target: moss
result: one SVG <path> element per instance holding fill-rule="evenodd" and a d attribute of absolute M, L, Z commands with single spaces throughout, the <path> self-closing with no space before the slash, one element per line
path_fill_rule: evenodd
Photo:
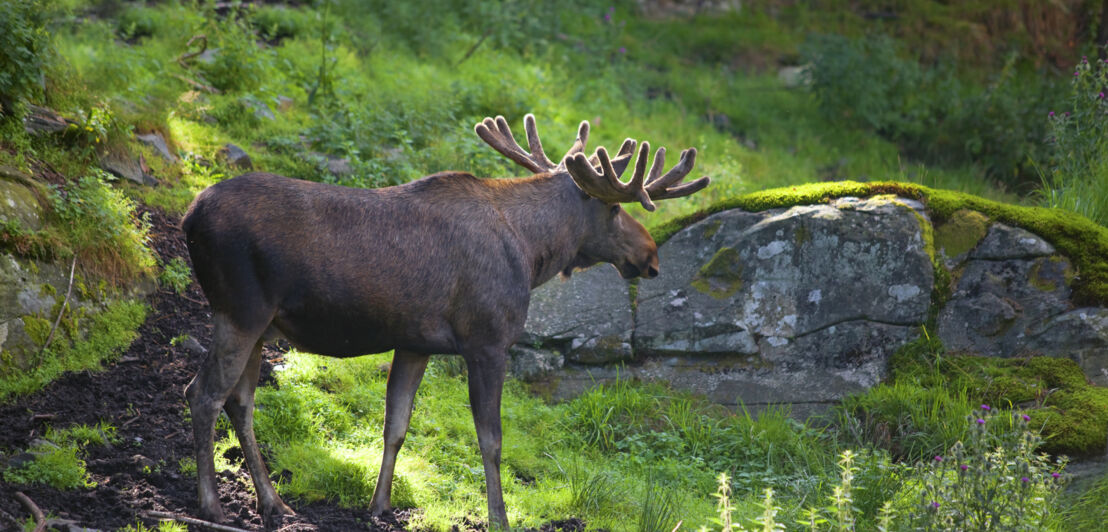
<path fill-rule="evenodd" d="M 1053 454 L 1090 455 L 1103 453 L 1108 441 L 1108 389 L 1089 385 L 1081 368 L 1070 359 L 1049 357 L 1001 358 L 970 356 L 946 356 L 939 341 L 924 337 L 903 347 L 889 360 L 893 384 L 922 386 L 931 389 L 964 390 L 974 402 L 1007 408 L 1018 408 L 1032 416 L 1032 427 L 1040 427 L 1046 440 L 1042 450 Z"/>
<path fill-rule="evenodd" d="M 737 251 L 733 248 L 723 247 L 702 267 L 693 278 L 690 284 L 699 291 L 718 299 L 724 299 L 734 294 L 742 286 L 742 262 Z"/>
<path fill-rule="evenodd" d="M 811 236 L 810 232 L 807 227 L 801 224 L 797 228 L 795 232 L 795 239 L 798 247 L 802 246 L 811 240 Z"/>
<path fill-rule="evenodd" d="M 696 213 L 664 223 L 652 230 L 655 240 L 662 243 L 678 231 L 714 213 L 737 208 L 752 212 L 795 205 L 824 203 L 832 199 L 846 196 L 867 197 L 880 194 L 893 194 L 922 201 L 933 220 L 949 220 L 960 210 L 977 211 L 992 220 L 1023 228 L 1045 239 L 1071 261 L 1078 275 L 1073 280 L 1074 297 L 1077 304 L 1103 306 L 1108 305 L 1108 229 L 1084 217 L 1062 210 L 1007 204 L 960 192 L 934 189 L 913 183 L 889 182 L 876 182 L 864 183 L 844 181 L 831 183 L 817 183 L 761 191 L 724 200 Z"/>
<path fill-rule="evenodd" d="M 985 237 L 989 224 L 989 218 L 974 210 L 962 209 L 953 213 L 946 221 L 935 228 L 934 235 L 936 251 L 942 251 L 945 256 L 951 258 L 957 257 L 972 250 Z"/>
<path fill-rule="evenodd" d="M 149 308 L 141 301 L 117 301 L 108 304 L 100 311 L 87 317 L 80 315 L 88 327 L 78 328 L 76 315 L 64 326 L 59 326 L 49 347 L 33 368 L 13 368 L 14 360 L 0 361 L 0 404 L 13 396 L 33 393 L 66 371 L 76 371 L 99 368 L 104 361 L 113 359 L 123 352 L 137 336 L 137 329 L 145 320 Z M 33 341 L 42 346 L 52 325 L 48 320 L 31 316 L 23 316 L 24 328 Z"/>

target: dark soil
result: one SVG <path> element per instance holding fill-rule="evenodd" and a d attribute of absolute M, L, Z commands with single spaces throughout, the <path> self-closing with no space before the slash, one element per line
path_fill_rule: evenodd
<path fill-rule="evenodd" d="M 111 446 L 89 446 L 84 457 L 94 488 L 63 491 L 41 485 L 15 485 L 0 481 L 0 530 L 7 530 L 31 516 L 14 495 L 22 491 L 50 517 L 101 530 L 115 530 L 141 521 L 148 527 L 156 526 L 157 520 L 146 516 L 151 510 L 195 517 L 198 512 L 195 476 L 179 473 L 179 460 L 193 457 L 193 438 L 186 418 L 187 406 L 182 392 L 205 356 L 200 349 L 189 350 L 184 342 L 172 347 L 170 340 L 186 333 L 205 347 L 210 343 L 210 312 L 200 288 L 194 283 L 183 297 L 163 287 L 147 298 L 152 311 L 139 332 L 140 336 L 119 361 L 102 371 L 66 374 L 39 392 L 0 407 L 0 458 L 22 453 L 51 426 L 61 428 L 80 423 L 91 425 L 104 420 L 117 428 L 118 442 Z M 415 509 L 376 519 L 364 508 L 347 509 L 324 502 L 307 504 L 295 500 L 287 501 L 299 514 L 284 521 L 281 531 L 403 530 Z M 224 472 L 220 479 L 220 494 L 227 520 L 224 524 L 247 530 L 263 530 L 262 520 L 255 510 L 251 482 L 245 467 L 236 473 Z M 157 210 L 148 210 L 152 225 L 153 247 L 164 262 L 176 257 L 189 261 L 184 239 L 177 227 L 177 220 Z M 547 523 L 541 530 L 585 530 L 579 519 Z M 265 381 L 281 351 L 267 346 L 261 379 Z M 58 521 L 57 530 L 69 530 Z"/>

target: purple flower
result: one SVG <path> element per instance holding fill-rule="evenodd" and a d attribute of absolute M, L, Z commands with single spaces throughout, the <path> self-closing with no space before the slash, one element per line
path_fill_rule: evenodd
<path fill-rule="evenodd" d="M 965 464 L 962 464 L 960 467 L 962 471 L 964 471 L 968 470 L 969 466 Z"/>
<path fill-rule="evenodd" d="M 612 17 L 611 13 L 606 13 L 603 18 L 604 18 L 605 22 L 610 22 Z"/>
<path fill-rule="evenodd" d="M 1075 78 L 1076 77 L 1080 75 L 1080 72 L 1079 71 L 1075 71 L 1074 74 Z"/>
<path fill-rule="evenodd" d="M 1105 95 L 1103 91 L 1098 94 L 1098 99 L 1104 99 L 1105 97 Z"/>
<path fill-rule="evenodd" d="M 1053 118 L 1055 116 L 1055 112 L 1054 111 L 1050 111 L 1048 114 L 1048 117 Z"/>
<path fill-rule="evenodd" d="M 1070 112 L 1068 111 L 1067 111 L 1063 114 L 1067 117 L 1070 116 Z"/>
<path fill-rule="evenodd" d="M 627 51 L 626 47 L 620 47 L 619 49 L 619 53 L 622 54 L 626 54 L 627 52 Z"/>
<path fill-rule="evenodd" d="M 938 462 L 942 462 L 944 457 L 937 455 L 934 457 L 934 461 Z"/>
<path fill-rule="evenodd" d="M 979 407 L 983 410 L 988 411 L 992 410 L 990 406 L 986 404 L 983 404 Z"/>
<path fill-rule="evenodd" d="M 984 425 L 986 422 L 984 419 L 980 418 L 979 417 L 976 421 L 976 423 Z"/>
<path fill-rule="evenodd" d="M 1026 483 L 1030 482 L 1030 479 L 1027 477 L 1022 477 L 1021 480 L 1021 482 Z"/>
<path fill-rule="evenodd" d="M 1052 478 L 1057 479 L 1061 476 L 1060 473 L 1056 472 L 1054 472 L 1051 474 Z"/>
<path fill-rule="evenodd" d="M 932 501 L 931 505 L 932 507 L 937 509 L 938 508 L 941 506 L 939 502 L 935 501 Z"/>
<path fill-rule="evenodd" d="M 1030 416 L 1026 414 L 1022 414 L 1022 419 L 1025 421 L 1030 421 Z"/>

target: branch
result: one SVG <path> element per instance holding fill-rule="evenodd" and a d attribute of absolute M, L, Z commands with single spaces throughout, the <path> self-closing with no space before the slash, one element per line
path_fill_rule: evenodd
<path fill-rule="evenodd" d="M 466 53 L 454 66 L 456 68 L 470 58 L 483 43 L 491 34 L 493 30 L 489 28 L 476 43 L 470 47 Z"/>
<path fill-rule="evenodd" d="M 21 492 L 16 492 L 15 495 L 19 501 L 34 517 L 36 525 L 32 532 L 45 532 L 46 522 L 45 517 L 42 511 L 31 499 Z"/>
<path fill-rule="evenodd" d="M 246 530 L 203 520 L 167 512 L 153 511 L 147 511 L 146 515 L 153 518 L 162 519 L 168 519 L 173 520 L 187 524 L 203 527 L 224 532 L 250 532 Z"/>
<path fill-rule="evenodd" d="M 75 252 L 71 265 L 69 276 L 68 287 L 61 308 L 55 321 L 38 355 L 36 363 L 36 367 L 41 364 L 43 355 L 50 344 L 68 304 L 72 290 L 77 256 Z"/>

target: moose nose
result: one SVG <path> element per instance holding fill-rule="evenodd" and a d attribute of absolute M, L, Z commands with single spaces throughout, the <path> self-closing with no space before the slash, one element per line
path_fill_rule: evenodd
<path fill-rule="evenodd" d="M 648 265 L 645 272 L 645 277 L 649 279 L 649 278 L 653 278 L 657 276 L 659 272 L 657 268 L 652 265 Z"/>

